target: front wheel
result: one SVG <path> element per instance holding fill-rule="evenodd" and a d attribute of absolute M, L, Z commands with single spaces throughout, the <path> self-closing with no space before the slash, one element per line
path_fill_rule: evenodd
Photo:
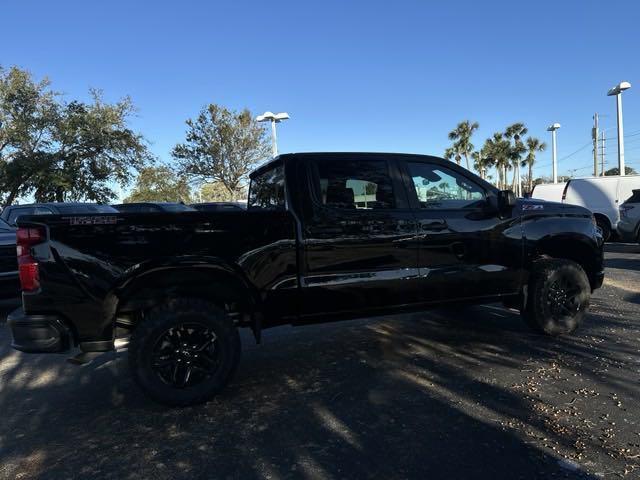
<path fill-rule="evenodd" d="M 231 378 L 239 362 L 241 346 L 238 331 L 225 311 L 214 305 L 198 299 L 176 299 L 150 311 L 133 332 L 129 346 L 129 362 L 131 373 L 138 384 L 147 395 L 154 400 L 170 406 L 183 406 L 202 403 L 221 391 Z"/>
<path fill-rule="evenodd" d="M 541 333 L 555 336 L 572 332 L 578 328 L 582 322 L 589 304 L 591 288 L 586 273 L 580 265 L 570 260 L 556 259 L 546 259 L 535 262 L 529 285 L 528 303 L 522 314 L 529 326 Z"/>

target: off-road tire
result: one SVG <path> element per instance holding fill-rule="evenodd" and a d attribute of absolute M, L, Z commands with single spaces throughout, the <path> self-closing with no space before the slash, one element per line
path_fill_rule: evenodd
<path fill-rule="evenodd" d="M 239 363 L 241 352 L 240 338 L 237 329 L 225 311 L 213 304 L 203 300 L 190 298 L 182 298 L 169 301 L 165 304 L 149 311 L 132 333 L 128 350 L 129 365 L 131 373 L 136 382 L 147 396 L 160 403 L 171 406 L 184 406 L 203 403 L 221 391 L 231 379 Z M 185 326 L 194 325 L 208 333 L 213 340 L 207 340 L 210 344 L 207 348 L 216 352 L 215 362 L 210 362 L 214 367 L 206 373 L 202 373 L 202 368 L 198 371 L 200 382 L 194 385 L 183 385 L 179 387 L 164 380 L 154 365 L 158 344 L 175 331 L 185 332 Z"/>
<path fill-rule="evenodd" d="M 573 261 L 562 259 L 542 259 L 534 263 L 528 289 L 527 307 L 522 311 L 522 315 L 527 324 L 536 332 L 556 336 L 573 332 L 581 325 L 588 308 L 591 290 L 588 278 L 582 267 Z M 555 302 L 556 297 L 565 298 L 559 291 L 565 291 L 558 285 L 567 285 L 566 291 L 574 298 L 563 302 Z"/>

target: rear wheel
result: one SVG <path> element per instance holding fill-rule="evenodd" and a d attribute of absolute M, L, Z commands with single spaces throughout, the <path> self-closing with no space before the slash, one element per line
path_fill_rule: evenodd
<path fill-rule="evenodd" d="M 129 363 L 132 374 L 137 383 L 148 396 L 158 402 L 173 406 L 185 406 L 204 402 L 221 391 L 231 378 L 239 362 L 241 349 L 238 331 L 225 311 L 214 305 L 198 299 L 177 299 L 151 311 L 132 334 L 129 346 Z"/>
<path fill-rule="evenodd" d="M 608 220 L 604 216 L 600 215 L 596 215 L 595 218 L 597 227 L 600 229 L 603 238 L 605 242 L 609 240 L 611 235 L 611 227 Z"/>
<path fill-rule="evenodd" d="M 539 260 L 535 263 L 529 286 L 528 304 L 522 314 L 529 326 L 538 332 L 550 335 L 559 335 L 572 332 L 581 324 L 589 304 L 590 294 L 590 285 L 586 274 L 580 265 L 572 261 L 559 259 Z"/>

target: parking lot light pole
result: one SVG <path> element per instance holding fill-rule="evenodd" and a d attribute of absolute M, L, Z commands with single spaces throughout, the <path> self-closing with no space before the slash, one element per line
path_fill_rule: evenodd
<path fill-rule="evenodd" d="M 547 128 L 547 131 L 550 131 L 552 136 L 552 176 L 554 184 L 558 183 L 557 174 L 557 156 L 556 135 L 556 131 L 562 126 L 558 123 L 554 123 Z"/>
<path fill-rule="evenodd" d="M 259 122 L 264 122 L 269 121 L 271 124 L 272 152 L 273 157 L 276 157 L 278 154 L 277 142 L 276 123 L 280 123 L 281 121 L 286 120 L 290 118 L 288 113 L 284 112 L 275 114 L 269 111 L 268 111 L 263 114 L 255 118 Z"/>
<path fill-rule="evenodd" d="M 608 91 L 607 96 L 616 96 L 617 112 L 618 142 L 618 161 L 619 175 L 623 176 L 626 174 L 625 170 L 624 149 L 622 105 L 622 92 L 630 88 L 632 84 L 623 81 Z"/>

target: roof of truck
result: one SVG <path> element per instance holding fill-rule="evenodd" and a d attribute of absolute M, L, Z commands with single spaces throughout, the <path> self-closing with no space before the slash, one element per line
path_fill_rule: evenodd
<path fill-rule="evenodd" d="M 434 160 L 441 162 L 450 162 L 440 157 L 424 154 L 389 152 L 343 152 L 337 151 L 335 152 L 300 152 L 280 154 L 259 166 L 250 174 L 250 178 L 261 172 L 270 168 L 273 164 L 286 159 L 294 159 L 297 161 L 302 161 L 319 157 L 327 158 L 330 157 L 349 157 L 354 158 L 369 157 L 387 157 L 391 156 L 400 157 L 413 157 Z"/>

